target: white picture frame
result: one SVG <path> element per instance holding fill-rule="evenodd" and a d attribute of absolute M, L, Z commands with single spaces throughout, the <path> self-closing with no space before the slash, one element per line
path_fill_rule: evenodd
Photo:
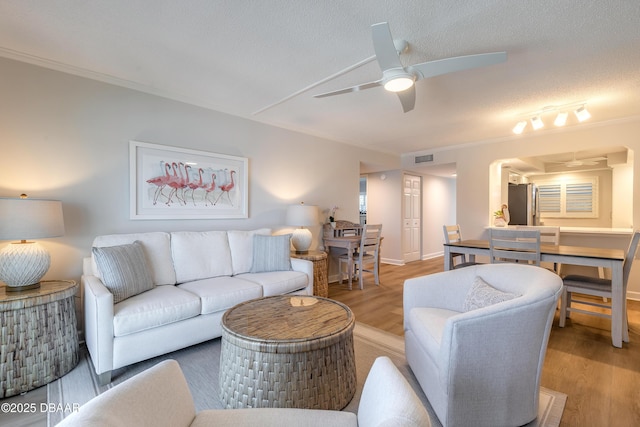
<path fill-rule="evenodd" d="M 248 218 L 248 158 L 136 141 L 130 141 L 130 219 L 209 219 Z"/>

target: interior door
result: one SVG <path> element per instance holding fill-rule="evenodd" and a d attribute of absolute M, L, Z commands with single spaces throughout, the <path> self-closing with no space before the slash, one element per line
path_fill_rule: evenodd
<path fill-rule="evenodd" d="M 421 256 L 421 177 L 404 174 L 403 179 L 403 205 L 402 209 L 403 213 L 403 256 L 404 262 L 408 262 L 420 260 Z"/>

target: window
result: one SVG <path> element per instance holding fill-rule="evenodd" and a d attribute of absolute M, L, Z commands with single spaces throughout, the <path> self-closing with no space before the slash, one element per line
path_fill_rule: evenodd
<path fill-rule="evenodd" d="M 539 206 L 541 217 L 570 218 L 598 218 L 598 177 L 585 178 L 555 182 L 542 182 L 536 183 L 539 194 Z"/>

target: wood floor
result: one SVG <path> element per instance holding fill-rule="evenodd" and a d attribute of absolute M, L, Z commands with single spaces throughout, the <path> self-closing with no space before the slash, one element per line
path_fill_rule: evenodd
<path fill-rule="evenodd" d="M 621 349 L 614 348 L 611 344 L 609 319 L 573 313 L 565 328 L 559 328 L 557 311 L 551 333 L 541 381 L 542 386 L 565 393 L 568 397 L 560 426 L 640 426 L 640 301 L 629 301 L 630 344 L 625 343 Z M 365 289 L 359 291 L 357 281 L 351 292 L 345 284 L 333 283 L 329 285 L 329 297 L 347 304 L 355 312 L 356 321 L 399 335 L 403 335 L 402 287 L 404 279 L 443 271 L 443 258 L 436 259 L 409 263 L 405 266 L 381 265 L 380 286 L 373 284 L 373 276 L 365 274 Z"/>

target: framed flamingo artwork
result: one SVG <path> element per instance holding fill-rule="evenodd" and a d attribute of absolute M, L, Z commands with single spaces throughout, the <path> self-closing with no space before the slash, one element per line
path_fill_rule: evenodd
<path fill-rule="evenodd" d="M 130 141 L 130 219 L 203 219 L 248 218 L 248 162 L 247 158 L 134 141 Z"/>

